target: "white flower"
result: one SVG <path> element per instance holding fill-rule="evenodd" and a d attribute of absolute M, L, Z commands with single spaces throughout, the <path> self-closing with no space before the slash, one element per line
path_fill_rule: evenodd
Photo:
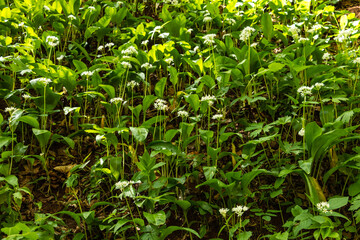
<path fill-rule="evenodd" d="M 244 28 L 239 37 L 239 39 L 246 42 L 247 41 L 248 41 L 251 36 L 252 32 L 253 32 L 257 31 L 253 28 L 248 26 L 245 28 Z"/>
<path fill-rule="evenodd" d="M 55 46 L 59 45 L 59 38 L 55 36 L 47 36 L 46 39 L 46 43 L 51 47 L 57 47 Z"/>
<path fill-rule="evenodd" d="M 47 11 L 50 11 L 51 10 L 48 6 L 44 5 L 44 9 Z"/>
<path fill-rule="evenodd" d="M 89 6 L 88 9 L 90 12 L 95 11 L 95 7 L 91 6 Z"/>
<path fill-rule="evenodd" d="M 226 22 L 230 23 L 229 24 L 229 25 L 233 26 L 231 25 L 235 25 L 236 21 L 236 20 L 232 18 L 228 18 L 227 20 L 226 18 Z"/>
<path fill-rule="evenodd" d="M 139 86 L 139 83 L 133 80 L 127 83 L 127 87 L 134 88 L 135 86 Z"/>
<path fill-rule="evenodd" d="M 0 62 L 5 62 L 6 60 L 6 58 L 2 56 L 0 56 Z"/>
<path fill-rule="evenodd" d="M 315 83 L 313 87 L 314 88 L 317 90 L 320 90 L 320 88 L 324 87 L 324 84 L 322 83 Z"/>
<path fill-rule="evenodd" d="M 240 217 L 242 216 L 244 212 L 248 210 L 249 208 L 245 206 L 237 205 L 239 206 L 237 206 L 233 208 L 232 207 L 232 211 L 238 215 Z"/>
<path fill-rule="evenodd" d="M 127 181 L 120 181 L 116 183 L 115 186 L 116 189 L 120 189 L 122 192 L 129 184 L 129 182 Z"/>
<path fill-rule="evenodd" d="M 150 40 L 145 40 L 141 42 L 141 45 L 146 46 L 147 46 L 147 45 L 149 41 Z"/>
<path fill-rule="evenodd" d="M 259 44 L 255 42 L 256 43 L 252 43 L 250 46 L 250 47 L 255 48 L 257 48 L 255 47 Z"/>
<path fill-rule="evenodd" d="M 102 46 L 101 44 L 97 49 L 98 51 L 102 51 L 104 48 L 103 44 Z"/>
<path fill-rule="evenodd" d="M 332 55 L 329 53 L 327 52 L 323 54 L 322 59 L 325 61 L 327 61 L 331 59 Z"/>
<path fill-rule="evenodd" d="M 138 52 L 134 46 L 132 46 L 128 47 L 126 50 L 122 50 L 121 53 L 121 54 L 126 55 L 130 55 L 134 54 L 137 55 L 138 53 Z"/>
<path fill-rule="evenodd" d="M 214 40 L 216 36 L 216 34 L 208 34 L 202 37 L 204 39 L 204 43 L 208 45 L 210 45 L 216 42 Z"/>
<path fill-rule="evenodd" d="M 210 106 L 213 105 L 214 101 L 216 101 L 216 97 L 215 96 L 205 95 L 207 96 L 203 96 L 200 101 L 204 101 L 208 102 L 208 103 Z"/>
<path fill-rule="evenodd" d="M 324 213 L 329 212 L 329 210 L 330 206 L 328 202 L 320 202 L 316 204 L 316 206 L 319 211 Z"/>
<path fill-rule="evenodd" d="M 297 133 L 301 136 L 304 136 L 305 134 L 305 129 L 303 128 Z"/>
<path fill-rule="evenodd" d="M 156 99 L 154 105 L 155 109 L 159 110 L 160 111 L 164 111 L 168 109 L 167 102 L 165 100 L 161 99 Z"/>
<path fill-rule="evenodd" d="M 28 94 L 23 94 L 22 97 L 26 100 L 32 97 Z"/>
<path fill-rule="evenodd" d="M 300 29 L 294 24 L 290 26 L 288 26 L 288 30 L 290 34 L 291 34 L 294 39 L 297 39 L 298 37 L 298 33 L 299 35 Z"/>
<path fill-rule="evenodd" d="M 76 17 L 74 15 L 70 15 L 67 17 L 71 20 L 76 20 Z"/>
<path fill-rule="evenodd" d="M 131 69 L 132 67 L 131 63 L 124 61 L 120 63 L 122 64 L 121 65 L 125 68 L 127 68 Z"/>
<path fill-rule="evenodd" d="M 353 61 L 354 64 L 360 64 L 360 57 L 359 57 L 355 59 Z"/>
<path fill-rule="evenodd" d="M 309 41 L 309 38 L 303 38 L 301 37 L 298 41 L 301 43 L 305 43 L 305 42 Z"/>
<path fill-rule="evenodd" d="M 219 212 L 225 219 L 226 217 L 226 215 L 229 210 L 230 209 L 225 208 L 221 208 L 220 210 L 219 208 Z"/>
<path fill-rule="evenodd" d="M 188 29 L 185 31 L 189 34 L 191 34 L 193 30 L 194 29 Z"/>
<path fill-rule="evenodd" d="M 344 29 L 338 32 L 338 35 L 333 39 L 339 42 L 343 42 L 348 39 L 348 38 L 350 35 L 355 33 L 357 31 L 351 28 L 346 30 Z"/>
<path fill-rule="evenodd" d="M 31 85 L 32 84 L 40 83 L 46 86 L 48 84 L 52 82 L 52 80 L 47 78 L 41 77 L 43 78 L 38 78 L 31 80 L 30 81 Z"/>
<path fill-rule="evenodd" d="M 110 103 L 114 103 L 117 104 L 123 102 L 123 99 L 119 97 L 115 98 L 110 99 Z"/>
<path fill-rule="evenodd" d="M 20 71 L 20 74 L 23 75 L 27 73 L 32 73 L 32 70 L 30 69 L 27 69 Z"/>
<path fill-rule="evenodd" d="M 18 24 L 18 27 L 24 27 L 24 24 L 26 23 L 22 22 Z"/>
<path fill-rule="evenodd" d="M 173 58 L 172 57 L 164 59 L 165 62 L 169 65 L 173 62 Z"/>
<path fill-rule="evenodd" d="M 296 91 L 301 94 L 301 96 L 305 97 L 306 95 L 310 95 L 312 94 L 311 90 L 312 92 L 312 87 L 303 86 L 301 87 Z"/>
<path fill-rule="evenodd" d="M 114 44 L 114 43 L 111 42 L 106 44 L 105 45 L 106 48 L 110 48 L 115 45 Z"/>
<path fill-rule="evenodd" d="M 169 35 L 170 34 L 166 32 L 164 33 L 159 34 L 158 38 L 159 36 L 159 38 L 163 38 L 163 39 L 168 37 Z"/>
<path fill-rule="evenodd" d="M 65 55 L 59 55 L 61 56 L 57 57 L 57 60 L 60 61 L 64 59 Z"/>
<path fill-rule="evenodd" d="M 216 114 L 211 118 L 214 120 L 219 120 L 223 118 L 223 114 Z"/>
<path fill-rule="evenodd" d="M 149 63 L 145 63 L 141 65 L 141 68 L 143 68 L 147 70 L 153 67 L 152 64 Z"/>
<path fill-rule="evenodd" d="M 6 109 L 5 107 L 5 112 L 9 112 L 11 114 L 18 109 L 14 107 L 7 107 Z"/>
<path fill-rule="evenodd" d="M 181 117 L 185 117 L 185 118 L 189 116 L 189 113 L 187 111 L 181 110 L 177 112 L 178 116 Z"/>
<path fill-rule="evenodd" d="M 85 71 L 81 73 L 81 76 L 84 76 L 89 77 L 93 75 L 94 73 L 94 71 Z"/>
<path fill-rule="evenodd" d="M 211 19 L 213 18 L 209 16 L 205 16 L 203 20 L 204 23 L 212 22 L 213 19 Z"/>
<path fill-rule="evenodd" d="M 311 33 L 317 31 L 323 28 L 324 27 L 320 24 L 316 24 L 312 26 L 311 29 L 307 30 Z"/>

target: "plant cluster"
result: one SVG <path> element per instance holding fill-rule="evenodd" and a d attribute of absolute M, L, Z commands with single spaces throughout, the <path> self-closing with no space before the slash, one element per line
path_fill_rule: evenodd
<path fill-rule="evenodd" d="M 359 84 L 360 56 L 359 48 L 360 22 L 353 13 L 336 10 L 333 4 L 338 1 L 236 0 L 141 0 L 118 1 L 45 0 L 9 1 L 0 1 L 0 235 L 5 239 L 214 239 L 329 239 L 358 238 L 360 215 L 360 157 L 359 138 L 360 88 Z"/>

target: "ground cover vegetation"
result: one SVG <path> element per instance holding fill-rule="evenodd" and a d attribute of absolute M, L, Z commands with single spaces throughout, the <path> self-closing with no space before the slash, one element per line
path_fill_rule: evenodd
<path fill-rule="evenodd" d="M 360 153 L 359 140 L 360 86 L 359 82 L 360 58 L 359 47 L 360 25 L 355 13 L 334 9 L 337 1 L 287 0 L 253 1 L 222 0 L 108 1 L 52 0 L 41 1 L 29 0 L 0 1 L 0 235 L 4 239 L 224 239 L 357 239 L 360 225 Z"/>

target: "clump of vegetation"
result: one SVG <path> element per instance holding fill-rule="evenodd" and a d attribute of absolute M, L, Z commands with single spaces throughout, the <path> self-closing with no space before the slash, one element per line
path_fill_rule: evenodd
<path fill-rule="evenodd" d="M 360 86 L 359 82 L 360 56 L 359 50 L 360 22 L 352 12 L 335 10 L 335 1 L 238 0 L 90 1 L 70 0 L 28 1 L 3 1 L 0 5 L 0 235 L 4 239 L 219 239 L 358 239 L 360 217 L 359 138 Z"/>

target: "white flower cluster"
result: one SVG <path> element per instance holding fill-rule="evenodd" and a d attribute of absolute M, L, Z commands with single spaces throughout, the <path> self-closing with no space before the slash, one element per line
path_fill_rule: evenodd
<path fill-rule="evenodd" d="M 304 136 L 305 134 L 305 129 L 303 128 L 297 133 L 301 136 Z"/>
<path fill-rule="evenodd" d="M 122 64 L 121 65 L 125 68 L 127 68 L 131 69 L 132 67 L 131 63 L 124 61 L 120 63 Z"/>
<path fill-rule="evenodd" d="M 156 99 L 154 105 L 155 109 L 159 110 L 160 111 L 164 111 L 168 109 L 167 102 L 165 100 L 161 99 Z"/>
<path fill-rule="evenodd" d="M 133 80 L 127 83 L 127 87 L 133 88 L 140 85 L 139 84 L 139 83 Z"/>
<path fill-rule="evenodd" d="M 300 29 L 294 24 L 290 26 L 288 26 L 288 30 L 290 34 L 291 34 L 294 39 L 297 39 L 300 31 Z"/>
<path fill-rule="evenodd" d="M 220 210 L 219 208 L 219 212 L 225 219 L 226 217 L 226 215 L 229 210 L 228 208 L 221 208 Z"/>
<path fill-rule="evenodd" d="M 164 0 L 165 5 L 166 4 L 170 4 L 176 7 L 179 7 L 180 5 L 179 1 L 177 0 Z"/>
<path fill-rule="evenodd" d="M 47 36 L 46 39 L 46 43 L 51 47 L 57 47 L 55 46 L 59 45 L 59 38 L 55 36 Z"/>
<path fill-rule="evenodd" d="M 189 113 L 187 111 L 181 110 L 177 112 L 178 116 L 181 117 L 188 117 L 189 115 Z"/>
<path fill-rule="evenodd" d="M 332 57 L 333 56 L 329 53 L 327 52 L 323 54 L 322 59 L 325 61 L 327 61 L 331 59 Z"/>
<path fill-rule="evenodd" d="M 27 73 L 31 73 L 34 72 L 30 69 L 27 69 L 20 71 L 20 74 L 23 75 Z"/>
<path fill-rule="evenodd" d="M 326 213 L 330 211 L 331 213 L 331 210 L 329 210 L 330 206 L 328 202 L 320 202 L 316 204 L 317 209 L 321 212 Z"/>
<path fill-rule="evenodd" d="M 170 34 L 167 32 L 159 34 L 159 36 L 158 37 L 163 39 L 167 38 Z"/>
<path fill-rule="evenodd" d="M 214 115 L 213 115 L 212 119 L 215 120 L 219 120 L 223 118 L 223 114 L 216 114 Z"/>
<path fill-rule="evenodd" d="M 138 52 L 134 46 L 131 46 L 126 49 L 121 51 L 121 54 L 129 56 L 134 54 L 137 55 L 138 53 Z"/>
<path fill-rule="evenodd" d="M 173 58 L 172 57 L 164 59 L 165 62 L 169 65 L 173 62 Z"/>
<path fill-rule="evenodd" d="M 114 43 L 110 42 L 110 43 L 105 44 L 105 48 L 109 48 L 109 49 L 114 46 Z"/>
<path fill-rule="evenodd" d="M 32 97 L 28 94 L 23 94 L 22 97 L 26 100 L 27 100 Z"/>
<path fill-rule="evenodd" d="M 216 101 L 216 97 L 215 96 L 207 95 L 203 97 L 202 97 L 200 101 L 204 101 L 208 102 L 208 103 L 210 106 L 214 104 L 214 101 Z"/>
<path fill-rule="evenodd" d="M 209 16 L 205 16 L 203 19 L 204 24 L 205 23 L 212 22 L 213 18 Z"/>
<path fill-rule="evenodd" d="M 123 102 L 123 99 L 119 97 L 115 98 L 110 99 L 110 103 L 114 103 L 117 104 Z"/>
<path fill-rule="evenodd" d="M 308 95 L 310 96 L 312 93 L 312 88 L 314 87 L 303 86 L 301 87 L 296 91 L 304 97 Z"/>
<path fill-rule="evenodd" d="M 147 45 L 149 42 L 149 40 L 145 40 L 141 42 L 141 45 L 146 46 L 147 46 Z"/>
<path fill-rule="evenodd" d="M 354 64 L 360 64 L 360 57 L 359 57 L 355 59 L 353 61 Z"/>
<path fill-rule="evenodd" d="M 301 37 L 298 41 L 301 43 L 305 43 L 305 42 L 309 41 L 309 38 L 305 38 Z"/>
<path fill-rule="evenodd" d="M 232 211 L 238 215 L 240 218 L 243 214 L 243 213 L 249 209 L 247 206 L 243 206 L 239 205 L 237 206 L 233 208 L 232 207 Z"/>
<path fill-rule="evenodd" d="M 312 26 L 311 29 L 308 30 L 308 32 L 312 33 L 317 31 L 323 28 L 323 25 L 319 24 L 316 24 Z"/>
<path fill-rule="evenodd" d="M 70 14 L 68 17 L 70 20 L 76 20 L 76 17 L 75 16 Z"/>
<path fill-rule="evenodd" d="M 91 12 L 95 11 L 95 7 L 91 6 L 90 7 L 89 5 L 88 10 Z"/>
<path fill-rule="evenodd" d="M 89 77 L 93 75 L 94 73 L 94 71 L 85 71 L 81 73 L 81 76 L 84 76 Z"/>
<path fill-rule="evenodd" d="M 153 65 L 149 63 L 145 63 L 141 65 L 141 68 L 143 68 L 147 70 L 148 70 L 153 67 Z"/>
<path fill-rule="evenodd" d="M 52 82 L 52 80 L 47 78 L 41 77 L 43 78 L 38 78 L 31 80 L 30 81 L 31 85 L 32 84 L 40 83 L 46 86 L 48 84 Z"/>
<path fill-rule="evenodd" d="M 313 87 L 311 87 L 317 90 L 320 90 L 323 86 L 324 88 L 324 84 L 322 83 L 315 83 Z"/>
<path fill-rule="evenodd" d="M 339 31 L 338 35 L 334 38 L 334 40 L 341 43 L 345 41 L 349 38 L 349 36 L 355 33 L 357 31 L 351 28 L 349 29 L 344 30 L 346 29 L 344 29 Z"/>
<path fill-rule="evenodd" d="M 248 41 L 251 36 L 252 32 L 253 32 L 257 31 L 253 28 L 248 26 L 247 27 L 243 29 L 239 37 L 239 39 L 246 42 L 247 41 Z"/>
<path fill-rule="evenodd" d="M 14 107 L 7 107 L 6 109 L 5 107 L 5 112 L 9 112 L 11 114 L 18 109 Z"/>
<path fill-rule="evenodd" d="M 205 44 L 210 45 L 214 44 L 215 42 L 215 40 L 214 40 L 216 36 L 216 34 L 208 34 L 202 37 L 203 39 Z"/>

